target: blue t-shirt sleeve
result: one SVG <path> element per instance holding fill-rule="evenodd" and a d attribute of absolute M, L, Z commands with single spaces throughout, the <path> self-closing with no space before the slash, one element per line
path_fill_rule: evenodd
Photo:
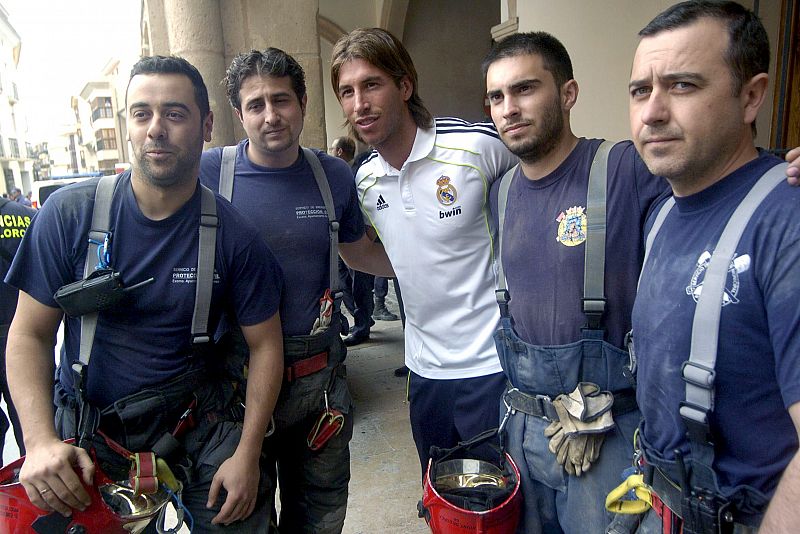
<path fill-rule="evenodd" d="M 7 283 L 28 294 L 40 303 L 52 307 L 59 307 L 52 297 L 57 289 L 81 278 L 87 250 L 87 240 L 96 180 L 92 180 L 73 186 L 68 186 L 55 192 L 35 215 L 27 231 L 6 279 Z"/>
<path fill-rule="evenodd" d="M 793 207 L 800 203 L 800 192 L 785 183 L 780 185 L 769 195 L 773 198 L 783 196 L 794 197 L 796 201 L 782 204 L 769 220 L 770 223 L 760 228 L 762 236 L 755 238 L 763 250 L 758 255 L 766 260 L 757 263 L 757 274 L 763 287 L 764 303 L 769 324 L 770 339 L 774 353 L 776 377 L 786 409 L 800 401 L 800 305 L 800 277 L 796 271 L 800 262 L 800 223 L 793 212 Z"/>
<path fill-rule="evenodd" d="M 352 170 L 343 160 L 318 153 L 328 179 L 337 209 L 341 202 L 341 212 L 339 216 L 339 229 L 338 236 L 339 242 L 350 243 L 359 240 L 364 233 L 364 224 L 355 186 L 355 181 Z"/>
<path fill-rule="evenodd" d="M 215 147 L 203 152 L 201 157 L 200 174 L 200 182 L 217 194 L 219 187 L 219 175 L 221 163 L 222 147 Z"/>

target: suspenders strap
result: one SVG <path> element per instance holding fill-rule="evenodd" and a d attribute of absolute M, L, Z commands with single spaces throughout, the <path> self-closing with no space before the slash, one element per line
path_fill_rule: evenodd
<path fill-rule="evenodd" d="M 684 420 L 694 421 L 708 426 L 708 415 L 714 408 L 713 390 L 714 386 L 714 371 L 717 355 L 720 316 L 727 276 L 738 243 L 753 214 L 763 200 L 785 177 L 786 164 L 779 164 L 767 171 L 751 189 L 736 209 L 724 229 L 715 248 L 704 277 L 703 288 L 694 313 L 690 356 L 682 370 L 683 378 L 686 383 L 686 403 L 679 409 Z"/>
<path fill-rule="evenodd" d="M 208 322 L 210 311 L 213 288 L 213 278 L 216 247 L 217 231 L 219 224 L 215 195 L 211 190 L 201 184 L 201 212 L 200 219 L 195 302 L 191 331 L 193 344 L 210 342 L 211 336 L 208 330 Z"/>
<path fill-rule="evenodd" d="M 311 149 L 303 147 L 303 154 L 310 165 L 326 209 L 329 226 L 328 230 L 330 243 L 329 282 L 329 287 L 334 298 L 341 298 L 338 271 L 338 233 L 339 225 L 336 216 L 333 198 L 328 181 L 318 157 Z M 231 202 L 235 176 L 235 164 L 237 153 L 237 146 L 225 146 L 222 151 L 222 158 L 220 167 L 219 188 L 219 193 Z"/>
<path fill-rule="evenodd" d="M 608 156 L 615 143 L 611 141 L 603 141 L 596 152 L 590 169 L 587 193 L 587 234 L 585 243 L 584 290 L 582 309 L 587 318 L 587 326 L 591 329 L 600 329 L 606 301 L 604 290 L 606 218 L 607 213 L 606 206 L 608 163 Z M 502 177 L 498 192 L 498 252 L 497 256 L 498 274 L 496 296 L 502 315 L 507 316 L 507 304 L 510 298 L 502 262 L 502 235 L 509 190 L 518 166 L 514 166 Z"/>
<path fill-rule="evenodd" d="M 600 329 L 606 306 L 606 300 L 604 291 L 606 226 L 606 208 L 608 155 L 615 143 L 610 141 L 604 141 L 600 146 L 595 154 L 590 170 L 587 195 L 587 235 L 585 243 L 585 254 L 583 311 L 587 318 L 587 328 L 595 330 Z"/>
<path fill-rule="evenodd" d="M 99 266 L 95 261 L 98 256 L 98 250 L 103 243 L 107 244 L 107 238 L 110 233 L 109 225 L 111 204 L 116 183 L 120 175 L 105 176 L 100 179 L 97 185 L 94 202 L 92 218 L 88 239 L 88 245 L 84 268 L 84 279 L 92 274 Z M 81 316 L 81 325 L 79 355 L 79 362 L 72 365 L 73 370 L 80 373 L 84 367 L 88 365 L 94 340 L 98 317 L 99 313 L 95 312 Z"/>
<path fill-rule="evenodd" d="M 219 186 L 219 193 L 230 202 L 232 198 L 235 170 L 235 166 L 237 146 L 233 146 L 225 146 L 222 150 L 222 157 L 220 169 Z"/>
<path fill-rule="evenodd" d="M 336 214 L 332 195 L 328 181 L 318 157 L 311 149 L 303 147 L 302 149 L 305 156 L 311 167 L 325 206 L 329 223 L 329 239 L 330 243 L 329 262 L 329 287 L 335 300 L 341 298 L 340 291 L 340 280 L 338 274 L 338 237 L 339 223 L 336 219 Z"/>
<path fill-rule="evenodd" d="M 500 308 L 501 316 L 508 317 L 508 303 L 510 299 L 502 261 L 502 239 L 505 216 L 509 189 L 519 165 L 515 165 L 504 174 L 501 180 L 498 192 L 498 213 L 497 252 L 496 256 L 497 268 L 497 282 L 496 299 Z"/>
<path fill-rule="evenodd" d="M 692 454 L 692 472 L 693 484 L 710 489 L 717 489 L 717 481 L 713 469 L 714 453 L 713 440 L 709 420 L 714 408 L 714 394 L 715 366 L 717 358 L 720 317 L 728 272 L 738 243 L 753 214 L 764 199 L 785 177 L 786 163 L 773 167 L 760 177 L 732 214 L 720 236 L 705 273 L 703 288 L 694 313 L 689 359 L 682 366 L 682 377 L 685 383 L 686 398 L 680 407 L 680 414 L 686 426 Z M 645 258 L 646 262 L 654 240 L 669 212 L 676 202 L 671 197 L 661 208 L 647 237 Z"/>

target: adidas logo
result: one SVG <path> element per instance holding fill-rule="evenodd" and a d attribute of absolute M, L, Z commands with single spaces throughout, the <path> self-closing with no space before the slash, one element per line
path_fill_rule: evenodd
<path fill-rule="evenodd" d="M 389 206 L 388 202 L 385 201 L 382 195 L 379 195 L 376 205 L 377 210 L 380 210 L 388 208 Z"/>

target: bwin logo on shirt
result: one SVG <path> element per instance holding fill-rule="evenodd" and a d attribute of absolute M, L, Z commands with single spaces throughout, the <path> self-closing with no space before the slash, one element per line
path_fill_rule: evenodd
<path fill-rule="evenodd" d="M 442 219 L 453 217 L 457 216 L 462 214 L 462 210 L 461 206 L 457 206 L 451 210 L 445 211 L 439 211 L 439 218 Z"/>
<path fill-rule="evenodd" d="M 379 211 L 388 208 L 389 206 L 388 202 L 385 201 L 382 195 L 379 195 L 376 205 L 377 210 Z"/>

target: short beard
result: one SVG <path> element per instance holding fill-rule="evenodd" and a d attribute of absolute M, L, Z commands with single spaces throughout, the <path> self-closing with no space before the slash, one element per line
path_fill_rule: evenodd
<path fill-rule="evenodd" d="M 558 100 L 555 100 L 552 106 L 549 106 L 542 117 L 540 123 L 540 133 L 531 138 L 523 140 L 514 146 L 507 145 L 510 151 L 519 158 L 523 163 L 532 164 L 551 153 L 558 144 L 564 129 L 564 120 Z"/>
<path fill-rule="evenodd" d="M 195 155 L 188 153 L 177 154 L 175 163 L 170 169 L 162 170 L 153 169 L 150 164 L 144 156 L 145 150 L 143 146 L 141 154 L 135 154 L 137 163 L 136 168 L 137 174 L 153 187 L 164 189 L 169 189 L 196 179 L 196 167 L 199 161 L 200 157 L 199 153 Z"/>

